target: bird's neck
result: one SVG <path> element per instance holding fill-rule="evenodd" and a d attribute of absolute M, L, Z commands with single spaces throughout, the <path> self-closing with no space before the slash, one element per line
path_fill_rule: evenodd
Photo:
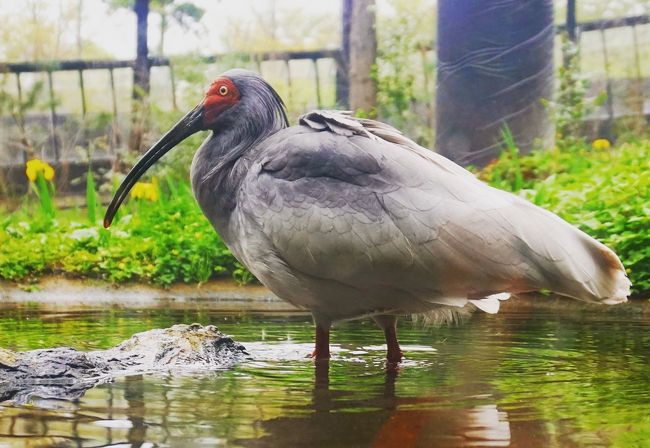
<path fill-rule="evenodd" d="M 260 121 L 252 117 L 241 117 L 236 126 L 215 131 L 206 140 L 194 156 L 191 175 L 193 191 L 205 215 L 213 222 L 227 220 L 232 210 L 236 207 L 237 193 L 246 174 L 257 153 L 256 148 L 260 147 L 264 140 L 286 126 L 286 122 L 271 120 Z"/>

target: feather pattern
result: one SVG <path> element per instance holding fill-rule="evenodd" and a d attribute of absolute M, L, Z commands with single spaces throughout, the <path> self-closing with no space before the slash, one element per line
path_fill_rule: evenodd
<path fill-rule="evenodd" d="M 297 305 L 310 309 L 319 323 L 371 314 L 424 313 L 446 307 L 464 307 L 470 303 L 485 312 L 497 312 L 504 294 L 546 289 L 581 300 L 611 304 L 626 301 L 630 284 L 616 255 L 608 248 L 551 213 L 509 193 L 491 188 L 451 161 L 420 146 L 389 125 L 334 111 L 315 111 L 300 118 L 300 125 L 279 130 L 247 151 L 234 209 L 228 221 L 214 224 L 236 256 L 277 295 Z"/>

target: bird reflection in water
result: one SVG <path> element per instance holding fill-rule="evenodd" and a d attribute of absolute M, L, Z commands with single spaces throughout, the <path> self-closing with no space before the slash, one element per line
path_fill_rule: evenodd
<path fill-rule="evenodd" d="M 435 398 L 399 397 L 396 392 L 400 369 L 399 365 L 388 364 L 383 372 L 384 376 L 383 390 L 368 398 L 362 393 L 330 387 L 330 363 L 327 359 L 314 362 L 314 382 L 312 402 L 306 409 L 310 412 L 303 417 L 283 416 L 260 422 L 265 435 L 256 439 L 240 439 L 237 444 L 253 447 L 272 446 L 294 447 L 303 446 L 336 446 L 344 442 L 347 446 L 398 447 L 402 448 L 432 446 L 458 447 L 463 446 L 511 446 L 511 434 L 507 413 L 499 410 L 496 404 L 485 404 L 463 408 L 456 408 L 436 405 Z"/>

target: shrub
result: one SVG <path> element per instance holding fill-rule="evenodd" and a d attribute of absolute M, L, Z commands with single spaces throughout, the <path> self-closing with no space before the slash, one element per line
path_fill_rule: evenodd
<path fill-rule="evenodd" d="M 0 219 L 0 278 L 17 281 L 25 281 L 49 273 L 59 273 L 75 277 L 99 278 L 115 283 L 130 281 L 144 281 L 166 286 L 176 282 L 199 283 L 219 276 L 230 275 L 239 280 L 251 280 L 241 270 L 240 266 L 201 213 L 193 198 L 188 183 L 174 185 L 174 193 L 166 192 L 156 202 L 135 199 L 126 204 L 110 230 L 105 230 L 95 223 L 89 224 L 80 210 L 60 211 L 55 220 L 45 227 L 39 225 L 42 216 L 37 209 L 25 211 Z"/>

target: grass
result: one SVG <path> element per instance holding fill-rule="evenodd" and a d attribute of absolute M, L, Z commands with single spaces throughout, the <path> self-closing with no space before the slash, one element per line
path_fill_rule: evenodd
<path fill-rule="evenodd" d="M 97 207 L 96 213 L 86 209 L 56 210 L 53 216 L 44 211 L 34 193 L 25 199 L 24 206 L 14 213 L 0 212 L 0 278 L 29 285 L 45 274 L 65 275 L 69 277 L 102 279 L 112 283 L 136 281 L 168 286 L 177 282 L 200 283 L 220 276 L 230 276 L 241 282 L 251 281 L 252 277 L 233 257 L 201 213 L 186 181 L 162 183 L 159 198 L 154 202 L 144 199 L 132 199 L 126 204 L 110 230 L 103 229 L 99 222 L 104 208 Z M 650 168 L 650 141 L 641 141 L 598 150 L 586 147 L 535 153 L 520 158 L 515 148 L 508 148 L 497 161 L 477 173 L 480 178 L 496 187 L 516 193 L 556 213 L 606 244 L 617 252 L 628 270 L 636 295 L 647 296 L 650 292 L 650 178 L 646 174 Z M 95 197 L 89 188 L 88 198 Z"/>

